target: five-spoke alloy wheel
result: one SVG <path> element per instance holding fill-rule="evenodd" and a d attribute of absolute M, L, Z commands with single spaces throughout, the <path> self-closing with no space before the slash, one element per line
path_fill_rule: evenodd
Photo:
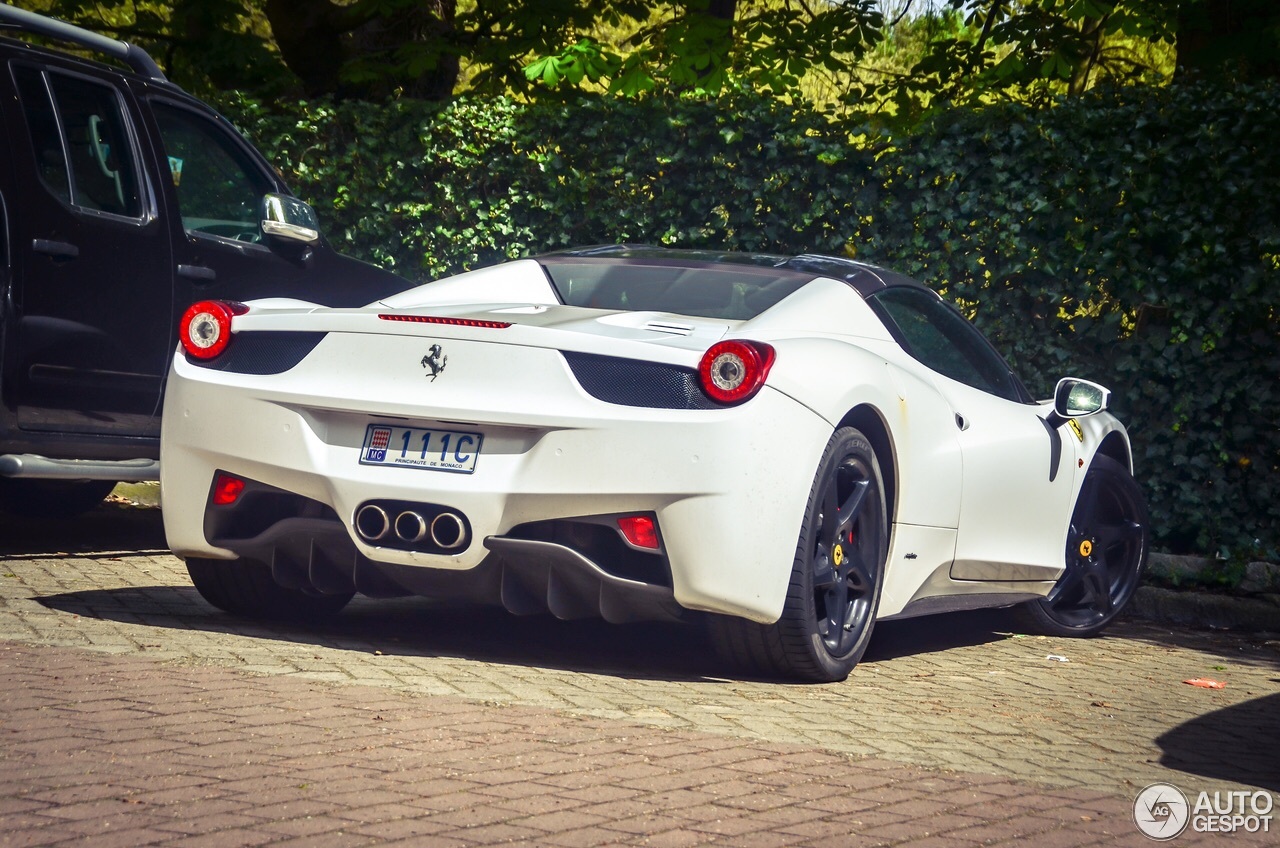
<path fill-rule="evenodd" d="M 712 637 L 722 654 L 753 671 L 825 682 L 844 680 L 861 658 L 869 642 L 880 597 L 887 554 L 888 528 L 885 494 L 879 465 L 872 444 L 855 428 L 842 428 L 833 435 L 823 454 L 808 501 L 782 615 L 776 623 L 767 626 L 725 616 L 713 616 Z"/>
<path fill-rule="evenodd" d="M 1149 537 L 1147 508 L 1141 492 L 1126 467 L 1107 456 L 1100 455 L 1095 457 L 1083 483 L 1072 517 L 1067 540 L 1065 571 L 1045 598 L 1021 606 L 1026 625 L 1040 633 L 1059 636 L 1094 636 L 1107 626 L 1122 610 L 1136 591 L 1147 558 Z"/>

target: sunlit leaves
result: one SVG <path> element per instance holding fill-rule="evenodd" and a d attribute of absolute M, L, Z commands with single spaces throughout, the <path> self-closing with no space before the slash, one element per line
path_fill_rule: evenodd
<path fill-rule="evenodd" d="M 1201 550 L 1280 540 L 1280 197 L 1273 177 L 1280 169 L 1280 87 L 1207 86 L 1102 89 L 1040 111 L 1016 103 L 948 110 L 888 143 L 862 147 L 822 116 L 763 96 L 729 96 L 719 101 L 654 94 L 632 100 L 598 96 L 521 105 L 510 98 L 468 98 L 442 106 L 402 101 L 389 104 L 314 103 L 277 112 L 242 101 L 228 105 L 321 212 L 327 236 L 342 248 L 418 279 L 570 245 L 618 241 L 783 252 L 846 253 L 916 274 L 966 309 L 1009 357 L 1034 393 L 1045 396 L 1057 378 L 1072 373 L 1107 384 L 1132 437 L 1140 482 L 1151 502 L 1157 538 L 1162 546 Z M 967 61 L 961 44 L 951 60 Z"/>
<path fill-rule="evenodd" d="M 1080 94 L 1102 80 L 1127 81 L 1170 71 L 1176 6 L 1155 0 L 946 0 L 954 15 L 963 15 L 966 27 L 962 32 L 933 39 L 925 46 L 923 56 L 905 75 L 888 78 L 866 88 L 859 96 L 895 105 L 891 113 L 899 126 L 910 127 L 922 116 L 961 104 L 990 103 L 1004 98 L 1039 104 L 1060 93 Z M 1142 41 L 1149 49 L 1145 52 L 1125 47 L 1124 39 Z"/>
<path fill-rule="evenodd" d="M 796 96 L 803 78 L 816 68 L 845 72 L 880 39 L 884 20 L 874 0 L 848 0 L 842 3 L 797 4 L 773 2 L 739 2 L 733 19 L 713 14 L 706 0 L 652 4 L 631 21 L 626 44 L 607 49 L 596 46 L 597 53 L 619 61 L 597 66 L 599 77 L 586 73 L 572 78 L 564 71 L 587 60 L 578 50 L 581 41 L 570 43 L 549 55 L 533 58 L 524 68 L 527 78 L 549 84 L 603 82 L 609 91 L 628 96 L 656 90 L 683 91 L 714 95 L 726 92 L 755 89 L 779 97 Z M 626 28 L 628 16 L 620 14 L 614 17 Z"/>
<path fill-rule="evenodd" d="M 525 66 L 524 73 L 529 80 L 536 80 L 554 87 L 563 80 L 572 85 L 579 85 L 585 80 L 596 82 L 617 74 L 622 62 L 618 56 L 590 39 L 583 39 L 553 56 L 544 57 Z"/>

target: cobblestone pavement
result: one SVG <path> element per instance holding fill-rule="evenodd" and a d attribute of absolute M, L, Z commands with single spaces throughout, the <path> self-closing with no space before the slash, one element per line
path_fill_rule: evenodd
<path fill-rule="evenodd" d="M 1280 644 L 1260 638 L 1184 632 L 1123 622 L 1101 639 L 1076 641 L 1013 635 L 1004 616 L 971 614 L 881 624 L 865 662 L 842 685 L 814 686 L 728 678 L 692 628 L 514 618 L 500 611 L 442 606 L 419 599 L 356 602 L 330 624 L 306 628 L 244 623 L 212 610 L 192 590 L 180 563 L 165 551 L 156 511 L 103 510 L 67 529 L 0 523 L 0 845 L 67 844 L 138 845 L 375 844 L 396 838 L 427 845 L 489 844 L 510 840 L 538 844 L 991 844 L 1034 839 L 1034 845 L 1147 844 L 1130 819 L 1136 790 L 1155 781 L 1169 781 L 1187 792 L 1280 787 Z M 1228 844 L 1274 844 L 1274 835 L 1238 833 L 1216 839 Z M 1181 682 L 1196 677 L 1226 681 L 1226 689 L 1206 691 Z M 1213 839 L 1187 832 L 1178 843 Z"/>

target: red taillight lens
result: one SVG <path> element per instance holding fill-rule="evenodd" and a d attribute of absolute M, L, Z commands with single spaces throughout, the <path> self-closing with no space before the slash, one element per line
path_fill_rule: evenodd
<path fill-rule="evenodd" d="M 226 473 L 219 473 L 214 484 L 212 500 L 215 505 L 229 505 L 236 502 L 245 488 L 245 481 Z"/>
<path fill-rule="evenodd" d="M 220 355 L 226 348 L 231 338 L 231 322 L 233 317 L 248 312 L 248 307 L 242 303 L 209 300 L 197 302 L 186 310 L 179 325 L 179 339 L 187 355 L 200 359 L 210 359 Z"/>
<path fill-rule="evenodd" d="M 618 519 L 618 525 L 624 536 L 633 546 L 655 550 L 659 550 L 659 543 L 655 521 L 650 516 L 627 516 Z"/>
<path fill-rule="evenodd" d="M 736 404 L 747 400 L 753 396 L 764 383 L 776 356 L 775 348 L 764 343 L 741 340 L 726 340 L 713 345 L 703 356 L 698 369 L 702 389 L 713 399 L 724 404 Z"/>

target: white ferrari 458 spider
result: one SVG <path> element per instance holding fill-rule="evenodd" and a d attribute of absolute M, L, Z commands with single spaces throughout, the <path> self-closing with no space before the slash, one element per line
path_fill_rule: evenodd
<path fill-rule="evenodd" d="M 241 616 L 306 618 L 336 612 L 357 592 L 376 597 L 410 594 L 500 604 L 514 613 L 629 620 L 700 620 L 725 658 L 758 673 L 822 680 L 842 680 L 862 657 L 876 620 L 1018 604 L 1029 624 L 1059 635 L 1093 635 L 1114 618 L 1136 589 L 1148 546 L 1146 504 L 1132 477 L 1127 432 L 1107 410 L 1108 390 L 1080 379 L 1062 379 L 1052 401 L 1036 402 L 984 336 L 933 291 L 899 274 L 850 260 L 609 246 L 568 251 L 511 262 L 423 285 L 361 309 L 333 309 L 295 300 L 196 303 L 183 318 L 164 405 L 161 465 L 166 533 L 204 598 Z"/>

